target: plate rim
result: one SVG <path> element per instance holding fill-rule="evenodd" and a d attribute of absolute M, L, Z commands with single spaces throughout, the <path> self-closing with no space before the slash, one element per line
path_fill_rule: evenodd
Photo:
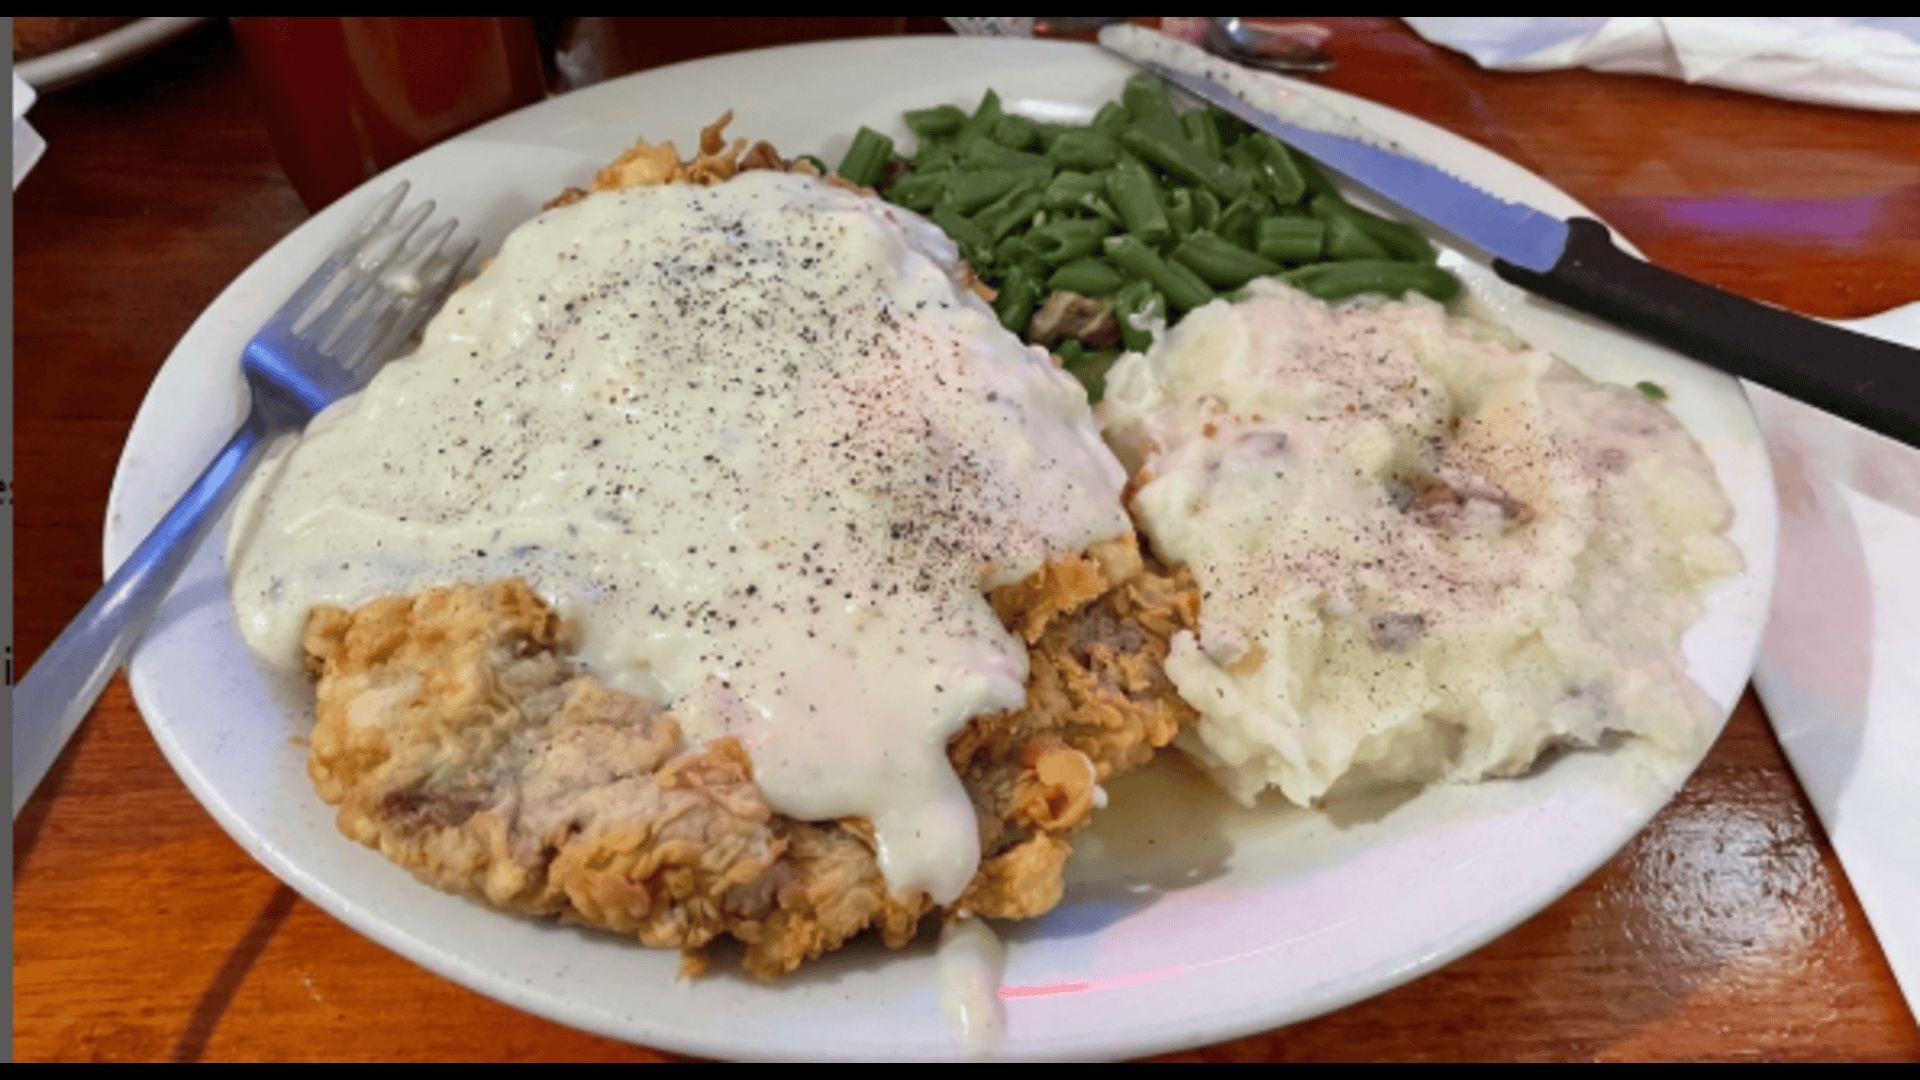
<path fill-rule="evenodd" d="M 172 725 L 151 718 L 149 679 L 129 661 L 128 676 L 136 706 L 171 767 L 225 832 L 258 863 L 325 912 L 386 949 L 469 990 L 556 1023 L 628 1043 L 713 1058 L 754 1061 L 817 1059 L 773 1044 L 749 1045 L 671 1029 L 635 1034 L 646 1022 L 623 1026 L 566 1010 L 566 1003 L 481 968 L 468 957 L 450 953 L 402 929 L 286 858 L 227 803 L 171 736 Z M 1254 1003 L 1232 1013 L 1138 1028 L 1131 1037 L 1105 1040 L 1099 1048 L 1068 1044 L 1022 1051 L 1022 1059 L 1047 1060 L 1142 1056 L 1203 1045 L 1282 1027 L 1336 1011 L 1413 981 L 1486 946 L 1566 896 L 1641 834 L 1704 762 L 1723 733 L 1732 709 L 1718 718 L 1695 758 L 1663 784 L 1657 802 L 1617 845 L 1597 846 L 1565 886 L 1512 909 L 1464 925 L 1441 946 L 1352 976 L 1345 990 L 1319 997 L 1287 999 L 1284 1008 Z M 971 38 L 928 34 L 806 42 L 719 54 L 636 72 L 545 100 L 504 115 L 446 141 L 487 138 L 496 127 L 584 94 L 630 93 L 643 81 L 717 61 L 781 54 L 886 48 L 914 41 L 982 47 L 1099 53 L 1097 46 L 1065 41 Z M 1604 220 L 1556 184 L 1497 151 L 1441 125 L 1395 107 L 1315 83 L 1300 85 L 1342 107 L 1385 110 L 1403 122 L 1436 132 L 1530 178 L 1594 219 Z M 112 483 L 103 530 L 103 565 L 108 574 L 118 565 L 113 557 L 129 465 L 128 450 L 155 400 L 151 383 L 123 445 Z M 185 331 L 155 375 L 156 383 L 183 343 L 251 275 L 262 270 L 282 246 L 321 220 L 324 209 L 285 234 L 231 280 Z M 1765 611 L 1775 583 L 1780 519 L 1763 442 L 1757 457 L 1768 489 L 1768 563 L 1746 568 L 1758 584 L 1758 606 Z M 1742 404 L 1741 418 L 1759 440 L 1759 424 L 1744 382 L 1728 377 Z M 345 204 L 414 161 L 411 157 L 363 183 L 332 205 Z M 1749 687 L 1761 640 L 1757 632 L 1743 667 Z M 1613 230 L 1622 247 L 1639 255 L 1630 240 Z M 128 548 L 138 536 L 120 541 Z"/>

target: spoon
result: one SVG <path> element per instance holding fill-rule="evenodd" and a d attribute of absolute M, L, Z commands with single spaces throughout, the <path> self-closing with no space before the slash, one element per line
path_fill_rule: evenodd
<path fill-rule="evenodd" d="M 1334 61 L 1323 52 L 1321 47 L 1331 33 L 1323 27 L 1302 23 L 1275 25 L 1253 23 L 1241 17 L 1209 17 L 1204 43 L 1208 50 L 1225 58 L 1255 67 L 1281 72 L 1325 72 L 1335 67 Z"/>
<path fill-rule="evenodd" d="M 1308 23 L 1258 24 L 1241 17 L 1208 17 L 1204 33 L 1198 33 L 1198 19 L 1167 20 L 1166 31 L 1204 46 L 1208 51 L 1235 62 L 1272 71 L 1291 73 L 1317 73 L 1331 70 L 1336 64 L 1320 48 L 1332 34 L 1327 28 Z M 947 17 L 948 25 L 961 36 L 1027 37 L 1038 31 L 1047 34 L 1072 35 L 1100 29 L 1105 25 L 1129 21 L 1126 17 L 1065 17 L 1021 18 L 999 17 Z"/>

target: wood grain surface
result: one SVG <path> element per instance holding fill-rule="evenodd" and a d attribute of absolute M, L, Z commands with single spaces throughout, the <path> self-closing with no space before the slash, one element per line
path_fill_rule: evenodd
<path fill-rule="evenodd" d="M 1183 1059 L 1920 1059 L 1920 1033 L 1755 700 L 1749 694 L 1704 766 L 1656 822 L 1611 863 L 1526 925 L 1467 958 L 1399 990 L 1311 1022 L 1177 1056 Z M 333 921 L 255 865 L 193 800 L 162 759 L 119 679 L 15 827 L 14 1035 L 19 1059 L 665 1059 L 665 1055 L 575 1032 L 511 1010 L 421 970 Z M 150 379 L 180 334 L 234 276 L 305 217 L 251 109 L 244 71 L 224 29 L 216 26 L 125 71 L 41 102 L 31 117 L 52 148 L 15 196 L 17 661 L 27 665 L 98 585 L 104 502 L 122 441 Z M 1542 174 L 1594 208 L 1661 263 L 1764 300 L 1825 316 L 1861 316 L 1920 297 L 1920 141 L 1913 118 L 1801 106 L 1646 78 L 1577 72 L 1519 76 L 1487 73 L 1423 43 L 1392 19 L 1328 19 L 1339 67 L 1326 82 L 1435 121 Z"/>

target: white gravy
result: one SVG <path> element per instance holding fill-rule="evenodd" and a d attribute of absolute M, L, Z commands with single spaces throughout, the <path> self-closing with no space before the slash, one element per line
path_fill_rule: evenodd
<path fill-rule="evenodd" d="M 1020 580 L 1053 559 L 1128 533 L 1120 466 L 1099 438 L 1083 394 L 1072 378 L 998 326 L 989 308 L 957 282 L 954 246 L 917 216 L 801 176 L 756 171 L 711 188 L 676 185 L 593 195 L 530 220 L 428 326 L 422 347 L 317 419 L 244 495 L 227 558 L 238 621 L 250 645 L 275 664 L 294 665 L 308 611 L 443 584 L 521 576 L 580 627 L 580 658 L 610 684 L 671 706 L 691 737 L 739 736 L 774 809 L 803 820 L 863 816 L 873 821 L 888 885 L 952 902 L 975 872 L 979 856 L 975 814 L 944 753 L 947 740 L 973 716 L 1023 704 L 1027 651 L 996 619 L 983 591 Z"/>
<path fill-rule="evenodd" d="M 937 955 L 941 1008 L 973 1053 L 990 1052 L 1004 1040 L 1006 1023 L 1004 1008 L 999 999 L 1005 958 L 1005 947 L 984 920 L 971 917 L 954 919 L 943 925 Z"/>

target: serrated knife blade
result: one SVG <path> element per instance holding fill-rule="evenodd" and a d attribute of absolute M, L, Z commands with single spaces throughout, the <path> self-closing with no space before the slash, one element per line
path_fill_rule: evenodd
<path fill-rule="evenodd" d="M 1567 248 L 1568 222 L 1527 206 L 1498 198 L 1430 164 L 1358 139 L 1290 123 L 1257 108 L 1214 79 L 1180 70 L 1112 45 L 1103 37 L 1102 44 L 1112 52 L 1207 103 L 1292 146 L 1366 190 L 1418 216 L 1493 257 L 1539 273 L 1549 272 Z"/>

